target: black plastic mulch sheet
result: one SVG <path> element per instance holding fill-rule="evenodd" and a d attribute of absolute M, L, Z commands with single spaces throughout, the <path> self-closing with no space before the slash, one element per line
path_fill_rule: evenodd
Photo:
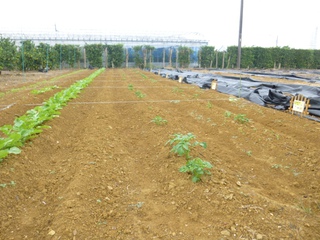
<path fill-rule="evenodd" d="M 305 85 L 293 84 L 288 84 L 269 82 L 256 81 L 251 78 L 228 77 L 209 73 L 207 74 L 185 71 L 160 69 L 156 70 L 153 70 L 154 73 L 173 80 L 177 80 L 181 77 L 183 82 L 196 85 L 204 89 L 209 89 L 213 80 L 217 80 L 217 91 L 246 99 L 262 106 L 272 107 L 279 110 L 287 110 L 290 106 L 290 101 L 291 97 L 300 94 L 309 99 L 310 99 L 310 105 L 308 112 L 316 117 L 320 117 L 320 87 L 314 87 Z M 274 77 L 296 80 L 304 80 L 308 82 L 318 82 L 319 80 L 304 79 L 293 75 L 274 75 Z M 320 119 L 313 119 L 318 121 Z"/>

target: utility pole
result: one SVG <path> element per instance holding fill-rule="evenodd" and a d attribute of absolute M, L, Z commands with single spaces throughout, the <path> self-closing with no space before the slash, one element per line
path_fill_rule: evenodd
<path fill-rule="evenodd" d="M 237 68 L 240 69 L 241 63 L 241 51 L 242 35 L 242 29 L 243 13 L 243 1 L 245 0 L 241 0 L 240 15 L 239 33 L 238 44 L 238 51 L 237 64 Z"/>

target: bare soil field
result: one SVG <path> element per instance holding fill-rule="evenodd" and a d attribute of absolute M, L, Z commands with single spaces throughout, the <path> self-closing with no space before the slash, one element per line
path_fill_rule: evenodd
<path fill-rule="evenodd" d="M 95 239 L 179 239 L 183 240 L 210 239 L 320 239 L 320 123 L 269 108 L 262 107 L 241 99 L 230 101 L 229 96 L 212 90 L 204 90 L 192 85 L 182 84 L 139 69 L 108 69 L 100 75 L 75 99 L 62 109 L 60 116 L 45 123 L 51 127 L 26 144 L 19 155 L 11 155 L 0 164 L 0 239 L 70 239 L 74 240 Z M 18 76 L 0 75 L 0 126 L 13 123 L 14 119 L 49 98 L 56 92 L 92 74 L 92 69 L 75 72 L 52 72 L 42 75 L 26 76 L 27 81 L 14 81 Z M 179 168 L 186 164 L 186 159 L 171 152 L 171 146 L 166 143 L 177 133 L 195 135 L 198 142 L 207 142 L 207 148 L 196 147 L 189 153 L 194 157 L 198 157 L 212 164 L 211 175 L 205 175 L 200 182 L 192 183 L 190 174 L 179 172 Z M 56 84 L 59 88 L 36 96 L 29 91 Z M 243 113 L 249 121 L 241 124 L 235 117 Z M 157 115 L 168 121 L 164 124 L 157 124 L 153 121 Z"/>

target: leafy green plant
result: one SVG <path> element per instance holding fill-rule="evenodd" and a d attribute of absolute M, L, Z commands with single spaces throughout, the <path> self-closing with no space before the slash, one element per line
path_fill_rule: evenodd
<path fill-rule="evenodd" d="M 228 118 L 231 117 L 232 113 L 229 111 L 225 111 L 224 115 L 226 115 L 224 116 Z"/>
<path fill-rule="evenodd" d="M 191 149 L 196 146 L 199 145 L 204 148 L 208 147 L 206 146 L 208 145 L 204 142 L 200 142 L 194 141 L 192 144 L 191 141 L 195 139 L 195 135 L 191 134 L 193 133 L 188 133 L 185 135 L 178 133 L 173 135 L 173 138 L 168 141 L 167 141 L 166 145 L 168 144 L 173 145 L 171 151 L 179 156 L 185 156 L 187 160 L 191 158 L 190 153 Z"/>
<path fill-rule="evenodd" d="M 156 116 L 155 118 L 150 121 L 153 122 L 157 124 L 158 125 L 163 125 L 167 124 L 167 120 L 166 120 L 159 116 Z"/>
<path fill-rule="evenodd" d="M 213 105 L 212 104 L 210 101 L 208 101 L 207 106 L 207 108 L 211 109 Z"/>
<path fill-rule="evenodd" d="M 17 184 L 13 181 L 9 182 L 11 183 L 6 183 L 0 184 L 0 187 L 4 188 L 8 186 L 14 186 Z"/>
<path fill-rule="evenodd" d="M 274 164 L 270 167 L 276 169 L 283 167 L 282 166 L 281 164 L 280 164 Z"/>
<path fill-rule="evenodd" d="M 145 79 L 147 79 L 147 76 L 144 74 L 140 72 L 139 72 L 141 76 Z"/>
<path fill-rule="evenodd" d="M 58 86 L 54 85 L 55 86 L 46 87 L 39 90 L 35 90 L 37 89 L 31 91 L 32 94 L 40 94 L 53 90 L 51 89 L 55 89 L 59 88 Z"/>
<path fill-rule="evenodd" d="M 238 114 L 234 116 L 234 120 L 242 124 L 249 122 L 249 120 L 246 116 L 245 114 Z"/>
<path fill-rule="evenodd" d="M 179 171 L 182 172 L 192 173 L 192 181 L 195 182 L 199 182 L 201 179 L 202 175 L 206 174 L 209 175 L 211 174 L 209 170 L 205 170 L 207 169 L 211 169 L 212 167 L 211 163 L 204 161 L 200 158 L 195 158 L 191 160 L 188 160 L 185 166 L 180 167 Z"/>
<path fill-rule="evenodd" d="M 139 98 L 143 98 L 147 95 L 145 94 L 143 94 L 143 93 L 139 91 L 135 91 L 135 95 Z"/>
<path fill-rule="evenodd" d="M 129 90 L 133 91 L 133 85 L 131 84 L 129 84 L 128 87 Z"/>
<path fill-rule="evenodd" d="M 270 167 L 274 169 L 284 168 L 287 169 L 291 167 L 289 166 L 283 166 L 280 164 L 274 164 Z"/>

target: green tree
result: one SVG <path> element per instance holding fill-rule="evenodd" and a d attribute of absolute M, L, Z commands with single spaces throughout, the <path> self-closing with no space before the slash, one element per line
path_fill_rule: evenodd
<path fill-rule="evenodd" d="M 280 64 L 281 66 L 281 61 L 282 57 L 281 54 L 280 50 L 281 51 L 280 47 L 272 47 L 274 48 L 269 48 L 271 55 L 274 67 L 276 68 L 281 67 Z"/>
<path fill-rule="evenodd" d="M 232 67 L 236 66 L 237 62 L 237 57 L 238 47 L 236 46 L 229 46 L 228 48 L 227 46 L 227 51 L 228 59 L 227 68 L 234 68 Z"/>
<path fill-rule="evenodd" d="M 39 56 L 38 57 L 37 64 L 38 64 L 40 69 L 43 69 L 47 67 L 47 66 L 51 69 L 53 64 L 49 63 L 49 56 L 50 48 L 49 44 L 40 43 L 37 47 L 38 52 Z"/>
<path fill-rule="evenodd" d="M 193 52 L 191 48 L 184 46 L 180 46 L 178 49 L 179 52 L 178 59 L 180 66 L 180 67 L 185 68 L 189 67 L 190 63 L 190 57 L 192 53 Z"/>
<path fill-rule="evenodd" d="M 39 54 L 35 45 L 33 41 L 31 40 L 26 40 L 21 42 L 20 50 L 19 52 L 20 56 L 19 67 L 20 69 L 24 69 L 26 71 L 34 70 L 38 70 L 40 66 L 39 65 Z"/>
<path fill-rule="evenodd" d="M 243 49 L 242 47 L 241 60 L 241 68 L 254 67 L 254 53 L 252 49 L 253 48 L 248 47 L 244 47 Z"/>
<path fill-rule="evenodd" d="M 108 57 L 108 67 L 112 67 L 119 68 L 121 67 L 123 63 L 125 58 L 123 44 L 117 44 L 113 45 L 107 45 Z"/>
<path fill-rule="evenodd" d="M 59 52 L 56 48 L 55 46 L 51 46 L 49 50 L 49 68 L 52 69 L 59 69 L 60 67 L 60 61 L 59 61 L 60 59 Z"/>
<path fill-rule="evenodd" d="M 151 69 L 152 67 L 152 53 L 155 49 L 155 47 L 153 46 L 148 45 L 144 46 L 146 50 L 147 61 L 144 67 L 147 68 Z"/>
<path fill-rule="evenodd" d="M 312 68 L 316 69 L 320 69 L 320 50 L 314 50 L 314 57 L 313 66 Z"/>
<path fill-rule="evenodd" d="M 269 48 L 256 47 L 252 47 L 251 50 L 254 57 L 253 66 L 253 67 L 260 68 L 271 68 L 273 67 L 273 63 L 271 51 Z"/>
<path fill-rule="evenodd" d="M 52 64 L 52 68 L 57 68 L 57 67 L 61 68 L 67 64 L 69 68 L 75 68 L 77 64 L 77 63 L 80 59 L 81 53 L 80 55 L 80 50 L 79 46 L 75 45 L 65 44 L 64 45 L 60 44 L 55 44 L 55 46 L 51 48 L 49 48 L 49 54 L 50 64 Z"/>
<path fill-rule="evenodd" d="M 14 41 L 13 41 L 8 38 L 4 38 L 0 37 L 0 69 L 13 70 L 16 68 L 18 61 L 18 53 L 17 48 Z"/>
<path fill-rule="evenodd" d="M 292 67 L 294 63 L 293 62 L 294 58 L 293 56 L 293 52 L 291 48 L 287 46 L 285 46 L 280 49 L 281 59 L 281 66 L 285 68 L 290 68 Z"/>
<path fill-rule="evenodd" d="M 135 46 L 133 47 L 134 53 L 134 58 L 135 66 L 141 68 L 143 68 L 143 64 L 142 51 L 142 46 Z"/>
<path fill-rule="evenodd" d="M 293 51 L 294 59 L 294 67 L 299 69 L 300 68 L 311 68 L 311 67 L 313 64 L 313 52 L 312 50 L 300 49 L 294 49 Z"/>
<path fill-rule="evenodd" d="M 91 66 L 99 68 L 103 67 L 103 58 L 102 60 L 103 51 L 105 50 L 105 46 L 101 44 L 87 44 L 86 46 L 85 44 L 86 56 Z M 110 55 L 108 51 L 108 60 Z"/>
<path fill-rule="evenodd" d="M 200 49 L 199 54 L 199 58 L 198 56 L 200 66 L 206 68 L 211 68 L 213 63 L 215 60 L 215 48 L 211 46 L 202 46 Z"/>

